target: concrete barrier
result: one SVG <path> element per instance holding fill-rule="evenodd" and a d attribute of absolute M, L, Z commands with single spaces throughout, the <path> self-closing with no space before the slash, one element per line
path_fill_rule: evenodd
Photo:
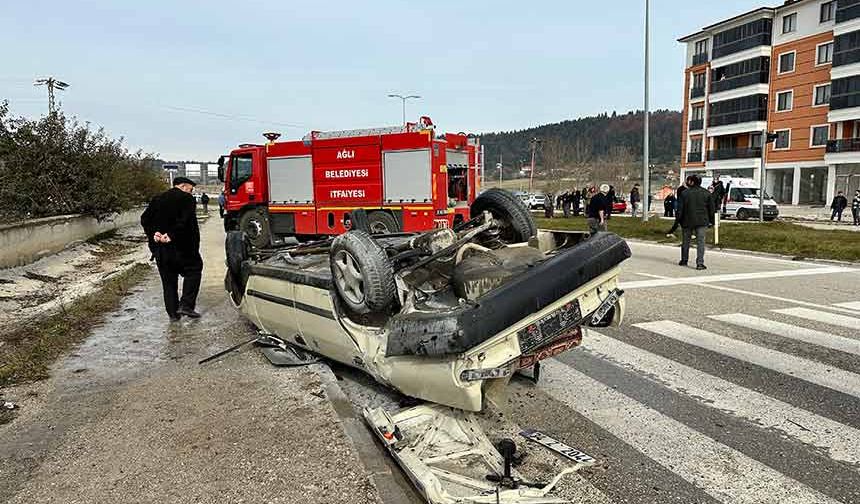
<path fill-rule="evenodd" d="M 122 213 L 101 221 L 89 216 L 77 215 L 66 215 L 29 220 L 7 225 L 0 226 L 0 269 L 30 264 L 43 257 L 60 251 L 70 246 L 102 233 L 133 224 L 138 224 L 143 207 Z"/>

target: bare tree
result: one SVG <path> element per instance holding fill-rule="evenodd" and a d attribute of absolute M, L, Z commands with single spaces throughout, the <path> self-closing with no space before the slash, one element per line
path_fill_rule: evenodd
<path fill-rule="evenodd" d="M 629 178 L 634 167 L 635 161 L 635 157 L 630 147 L 621 145 L 611 146 L 609 151 L 600 161 L 598 177 L 604 181 L 616 186 L 618 192 L 621 192 L 621 188 L 623 181 Z"/>
<path fill-rule="evenodd" d="M 571 154 L 571 146 L 558 137 L 551 137 L 543 140 L 541 145 L 542 175 L 546 182 L 545 186 L 550 194 L 556 194 L 565 187 L 564 179 Z"/>

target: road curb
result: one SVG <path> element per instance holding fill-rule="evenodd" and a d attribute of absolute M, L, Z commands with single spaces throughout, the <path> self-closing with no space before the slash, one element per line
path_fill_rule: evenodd
<path fill-rule="evenodd" d="M 328 365 L 323 364 L 318 366 L 316 370 L 322 382 L 326 395 L 343 426 L 344 432 L 355 449 L 367 475 L 368 479 L 375 487 L 380 501 L 384 503 L 396 504 L 414 502 L 415 497 L 404 490 L 395 475 L 393 470 L 399 471 L 395 463 L 379 444 L 367 426 L 363 418 L 357 414 L 350 401 L 338 383 L 338 379 Z"/>
<path fill-rule="evenodd" d="M 846 261 L 829 259 L 811 258 L 748 250 L 741 249 L 725 248 L 712 245 L 707 245 L 708 250 L 767 258 L 777 259 L 794 262 L 801 262 L 816 263 L 825 265 L 856 266 L 860 265 L 860 262 Z M 677 248 L 680 244 L 680 242 L 672 244 L 634 238 L 623 238 L 627 242 L 666 246 L 666 247 Z"/>

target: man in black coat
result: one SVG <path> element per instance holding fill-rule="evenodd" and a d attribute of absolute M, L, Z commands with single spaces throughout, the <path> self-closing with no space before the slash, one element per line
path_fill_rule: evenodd
<path fill-rule="evenodd" d="M 697 239 L 697 270 L 705 270 L 704 258 L 705 250 L 705 239 L 708 226 L 713 224 L 715 209 L 714 199 L 709 191 L 701 187 L 701 178 L 697 175 L 689 175 L 686 180 L 687 189 L 681 199 L 677 218 L 683 230 L 683 236 L 681 252 L 681 259 L 678 265 L 687 266 L 692 235 L 695 232 Z"/>
<path fill-rule="evenodd" d="M 838 217 L 838 221 L 841 222 L 844 209 L 848 206 L 848 202 L 844 195 L 842 191 L 838 191 L 837 196 L 833 200 L 830 207 L 832 211 L 831 218 L 830 220 L 832 221 Z"/>
<path fill-rule="evenodd" d="M 201 317 L 195 310 L 196 300 L 200 286 L 203 263 L 199 250 L 200 237 L 196 214 L 196 202 L 191 193 L 195 184 L 192 180 L 184 177 L 175 177 L 172 188 L 154 198 L 141 216 L 141 223 L 147 236 L 151 252 L 156 261 L 162 282 L 165 307 L 171 321 L 178 321 L 182 315 L 194 318 Z M 178 294 L 178 276 L 184 278 L 181 299 Z"/>

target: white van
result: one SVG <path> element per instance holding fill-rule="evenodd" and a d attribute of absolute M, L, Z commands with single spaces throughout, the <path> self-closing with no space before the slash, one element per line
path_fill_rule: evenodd
<path fill-rule="evenodd" d="M 720 180 L 726 188 L 728 196 L 726 202 L 724 215 L 743 220 L 759 217 L 759 184 L 752 178 L 721 176 Z M 775 201 L 765 192 L 764 207 L 764 220 L 771 221 L 777 218 L 779 214 L 779 210 Z M 713 177 L 702 177 L 702 188 L 708 188 L 713 183 Z"/>

